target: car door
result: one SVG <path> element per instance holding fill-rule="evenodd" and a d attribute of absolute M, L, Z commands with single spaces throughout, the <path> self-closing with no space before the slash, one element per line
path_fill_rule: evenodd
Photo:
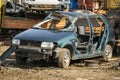
<path fill-rule="evenodd" d="M 104 23 L 102 19 L 100 17 L 96 16 L 97 17 L 93 17 L 89 18 L 92 26 L 93 32 L 93 43 L 91 49 L 92 53 L 98 53 L 98 52 L 101 47 L 101 41 L 103 44 L 105 40 L 105 38 L 103 42 L 104 29 L 105 29 Z"/>
<path fill-rule="evenodd" d="M 88 18 L 84 17 L 86 18 L 80 18 L 76 21 L 75 25 L 77 26 L 77 32 L 78 36 L 76 37 L 78 37 L 78 41 L 76 49 L 82 54 L 90 54 L 91 52 L 91 48 L 93 44 L 93 31 L 91 30 L 93 30 L 91 26 L 92 26 L 91 23 Z"/>

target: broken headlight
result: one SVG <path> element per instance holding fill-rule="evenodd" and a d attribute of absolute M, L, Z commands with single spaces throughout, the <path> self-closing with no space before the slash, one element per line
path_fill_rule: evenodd
<path fill-rule="evenodd" d="M 41 44 L 41 48 L 48 48 L 52 49 L 54 47 L 54 43 L 50 42 L 42 42 Z"/>
<path fill-rule="evenodd" d="M 18 39 L 13 39 L 12 42 L 13 45 L 20 45 L 20 40 Z"/>

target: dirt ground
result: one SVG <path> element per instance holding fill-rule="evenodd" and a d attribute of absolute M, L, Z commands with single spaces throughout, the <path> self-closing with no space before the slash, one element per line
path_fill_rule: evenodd
<path fill-rule="evenodd" d="M 59 67 L 55 64 L 50 63 L 46 62 L 36 61 L 30 61 L 25 65 L 20 65 L 16 64 L 14 57 L 14 53 L 12 56 L 5 60 L 3 64 L 0 67 L 0 80 L 120 80 L 120 67 L 118 67 L 118 63 L 120 62 L 120 58 L 114 58 L 109 62 L 102 62 L 98 64 L 100 65 L 96 65 L 92 67 L 87 67 L 84 62 L 79 60 L 80 61 L 75 61 L 71 63 L 70 67 L 67 69 L 57 68 Z M 2 43 L 0 42 L 0 54 L 1 54 L 10 46 L 1 45 Z"/>

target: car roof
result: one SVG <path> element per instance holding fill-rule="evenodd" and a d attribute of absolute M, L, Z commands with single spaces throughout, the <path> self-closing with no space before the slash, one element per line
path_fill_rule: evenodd
<path fill-rule="evenodd" d="M 98 14 L 88 11 L 78 11 L 70 12 L 60 11 L 56 11 L 59 13 L 66 16 L 77 17 L 82 17 L 80 18 L 84 17 L 83 18 L 88 16 L 90 17 L 94 16 L 92 17 L 98 16 Z"/>

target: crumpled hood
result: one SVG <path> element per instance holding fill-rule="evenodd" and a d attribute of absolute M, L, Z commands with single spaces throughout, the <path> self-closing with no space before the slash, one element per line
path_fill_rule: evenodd
<path fill-rule="evenodd" d="M 72 34 L 72 32 L 68 31 L 59 31 L 55 30 L 57 31 L 53 30 L 47 30 L 33 29 L 29 29 L 27 30 L 23 32 L 22 32 L 14 37 L 14 39 L 27 40 L 33 41 L 37 41 L 50 42 L 55 42 L 68 36 Z"/>

